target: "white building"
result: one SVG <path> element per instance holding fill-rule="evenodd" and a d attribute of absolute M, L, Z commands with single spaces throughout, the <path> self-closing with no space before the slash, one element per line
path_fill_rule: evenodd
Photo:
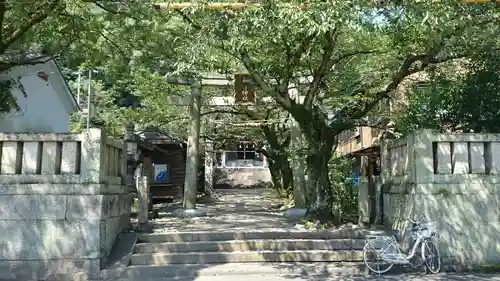
<path fill-rule="evenodd" d="M 64 133 L 69 131 L 69 116 L 79 108 L 58 67 L 53 59 L 47 58 L 36 65 L 17 66 L 0 75 L 0 79 L 10 79 L 15 83 L 11 91 L 17 101 L 19 107 L 19 111 L 14 110 L 0 117 L 0 132 L 45 132 Z"/>

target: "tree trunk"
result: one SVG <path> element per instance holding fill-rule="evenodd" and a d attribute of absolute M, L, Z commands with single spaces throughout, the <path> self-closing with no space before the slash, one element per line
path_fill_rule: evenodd
<path fill-rule="evenodd" d="M 279 155 L 273 153 L 270 159 L 268 159 L 269 167 L 270 172 L 273 183 L 275 190 L 281 194 L 286 196 L 290 195 L 291 190 L 292 178 L 292 173 L 289 161 L 283 156 Z"/>
<path fill-rule="evenodd" d="M 326 116 L 319 108 L 314 107 L 308 119 L 306 115 L 293 114 L 295 119 L 299 118 L 298 121 L 307 144 L 305 159 L 306 163 L 306 171 L 307 179 L 306 179 L 308 215 L 316 218 L 322 222 L 332 221 L 336 212 L 333 210 L 334 204 L 334 192 L 331 186 L 329 175 L 328 163 L 332 155 L 332 149 L 334 144 L 335 132 L 327 125 Z"/>
<path fill-rule="evenodd" d="M 268 158 L 269 167 L 271 174 L 273 182 L 275 185 L 275 189 L 284 195 L 289 196 L 291 191 L 292 179 L 292 172 L 286 151 L 286 149 L 289 145 L 290 138 L 288 137 L 282 142 L 279 141 L 277 132 L 269 126 L 264 126 L 262 128 L 267 141 L 270 147 L 270 151 L 263 151 L 264 155 Z"/>
<path fill-rule="evenodd" d="M 293 176 L 291 167 L 289 162 L 286 158 L 285 161 L 283 165 L 281 165 L 282 185 L 283 190 L 285 191 L 287 196 L 288 196 L 292 193 L 293 181 Z"/>
<path fill-rule="evenodd" d="M 306 160 L 307 170 L 307 178 L 308 200 L 309 209 L 308 214 L 323 222 L 332 221 L 334 212 L 333 207 L 334 196 L 329 177 L 328 162 L 331 157 L 331 146 L 325 143 L 318 143 L 314 144 L 311 144 Z"/>
<path fill-rule="evenodd" d="M 277 163 L 273 160 L 268 159 L 268 168 L 270 172 L 272 183 L 273 181 L 273 188 L 280 194 L 284 193 L 283 192 L 282 177 L 280 167 L 276 164 Z"/>

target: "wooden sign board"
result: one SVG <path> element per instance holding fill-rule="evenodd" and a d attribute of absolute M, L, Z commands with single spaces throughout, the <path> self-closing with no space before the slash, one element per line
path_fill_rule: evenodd
<path fill-rule="evenodd" d="M 247 74 L 235 74 L 235 81 L 234 85 L 235 89 L 235 103 L 240 104 L 254 104 L 255 102 L 255 87 L 251 83 L 247 82 L 250 81 L 250 76 Z"/>

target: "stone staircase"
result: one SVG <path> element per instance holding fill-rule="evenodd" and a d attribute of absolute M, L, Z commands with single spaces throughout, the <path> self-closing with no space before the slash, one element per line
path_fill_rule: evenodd
<path fill-rule="evenodd" d="M 329 270 L 339 271 L 340 265 L 344 269 L 345 262 L 356 264 L 362 261 L 362 249 L 364 245 L 364 231 L 353 229 L 343 229 L 334 231 L 278 230 L 269 230 L 235 231 L 179 232 L 144 234 L 137 235 L 133 245 L 116 245 L 119 250 L 129 249 L 127 253 L 122 253 L 119 262 L 112 263 L 109 267 L 101 272 L 101 279 L 172 277 L 185 277 L 215 274 L 219 275 L 230 274 L 282 274 L 284 269 L 288 274 L 292 271 L 313 265 L 324 274 Z M 361 270 L 352 268 L 348 273 L 352 274 Z"/>

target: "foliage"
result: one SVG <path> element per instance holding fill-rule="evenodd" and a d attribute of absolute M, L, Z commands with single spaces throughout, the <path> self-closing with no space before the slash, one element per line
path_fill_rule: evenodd
<path fill-rule="evenodd" d="M 337 193 L 330 180 L 328 164 L 339 133 L 358 125 L 369 125 L 365 117 L 372 112 L 380 101 L 391 97 L 395 89 L 410 75 L 448 61 L 482 53 L 486 50 L 498 51 L 499 11 L 493 3 L 480 6 L 463 4 L 456 0 L 432 1 L 392 1 L 383 3 L 352 0 L 331 2 L 309 1 L 307 7 L 297 7 L 298 1 L 263 1 L 261 5 L 239 10 L 210 10 L 200 4 L 182 10 L 152 11 L 147 1 L 137 0 L 124 4 L 87 4 L 92 1 L 42 0 L 30 5 L 20 2 L 0 5 L 0 13 L 5 16 L 1 33 L 0 64 L 4 70 L 16 65 L 28 63 L 25 54 L 13 56 L 6 54 L 6 49 L 27 50 L 42 49 L 51 54 L 58 54 L 65 50 L 63 60 L 66 67 L 71 70 L 92 68 L 99 71 L 95 78 L 95 88 L 98 106 L 98 116 L 108 129 L 118 134 L 125 122 L 136 121 L 144 128 L 155 127 L 181 135 L 186 125 L 187 107 L 173 107 L 166 98 L 176 96 L 185 97 L 190 91 L 186 88 L 169 85 L 164 81 L 164 75 L 172 76 L 179 75 L 198 77 L 207 72 L 232 73 L 247 70 L 259 91 L 258 102 L 262 105 L 262 96 L 269 96 L 280 109 L 295 119 L 301 127 L 304 138 L 308 180 L 307 186 L 311 211 L 321 217 L 339 216 L 342 203 L 336 203 Z M 289 87 L 300 82 L 300 77 L 310 79 L 299 88 L 303 103 L 289 95 Z M 210 130 L 205 132 L 228 134 L 228 130 Z M 212 95 L 218 92 L 204 89 L 204 93 Z M 280 142 L 285 137 L 276 129 Z"/>
<path fill-rule="evenodd" d="M 6 80 L 0 81 L 0 113 L 7 113 L 11 111 L 12 109 L 19 110 L 18 106 L 13 95 L 11 93 L 12 88 L 14 84 L 14 80 L 8 79 Z"/>
<path fill-rule="evenodd" d="M 119 99 L 125 90 L 123 83 L 129 76 L 134 64 L 141 63 L 143 67 L 152 67 L 154 60 L 150 57 L 143 61 L 140 50 L 145 48 L 143 42 L 149 42 L 145 46 L 166 47 L 164 42 L 172 43 L 168 40 L 163 40 L 169 31 L 162 26 L 158 26 L 149 1 L 103 2 L 92 0 L 41 0 L 28 2 L 24 1 L 3 1 L 0 5 L 0 72 L 4 73 L 17 66 L 35 64 L 42 58 L 49 56 L 56 57 L 62 66 L 66 78 L 71 81 L 76 79 L 75 71 L 91 68 L 100 70 L 100 77 L 96 77 L 96 90 L 100 95 L 97 107 L 104 109 L 97 112 L 100 118 L 105 120 L 111 132 L 117 133 L 117 117 L 129 113 L 108 107 L 110 100 L 105 98 Z M 2 111 L 10 111 L 11 104 L 3 99 Z M 99 89 L 99 82 L 104 83 Z"/>
<path fill-rule="evenodd" d="M 322 229 L 330 227 L 332 224 L 336 226 L 342 225 L 350 223 L 357 224 L 358 222 L 358 188 L 351 179 L 353 159 L 348 157 L 339 157 L 333 156 L 329 161 L 329 177 L 332 184 L 331 188 L 334 195 L 334 199 L 332 209 L 332 213 L 334 213 L 334 219 L 332 220 L 321 218 L 319 220 L 315 219 L 308 219 L 303 222 L 307 228 L 320 228 Z"/>
<path fill-rule="evenodd" d="M 335 218 L 337 218 L 336 224 L 357 223 L 358 213 L 358 188 L 354 185 L 353 181 L 348 178 L 351 176 L 353 162 L 352 159 L 345 157 L 332 157 L 329 162 L 329 177 L 332 184 L 332 191 L 335 196 L 333 203 L 334 204 L 332 212 L 335 212 Z"/>
<path fill-rule="evenodd" d="M 352 0 L 329 3 L 310 1 L 306 8 L 297 7 L 296 2 L 266 1 L 259 6 L 238 10 L 211 11 L 198 4 L 182 12 L 186 24 L 183 28 L 184 36 L 177 41 L 178 48 L 189 54 L 188 58 L 180 55 L 172 73 L 197 73 L 208 70 L 232 72 L 243 69 L 247 70 L 262 94 L 272 97 L 277 105 L 294 117 L 299 124 L 306 141 L 309 200 L 311 211 L 325 217 L 332 216 L 333 194 L 328 176 L 328 161 L 337 136 L 343 131 L 365 123 L 364 117 L 383 99 L 390 98 L 395 89 L 410 75 L 424 70 L 428 67 L 490 49 L 497 41 L 499 12 L 490 3 L 480 8 L 451 0 L 435 2 L 423 1 L 385 2 L 384 6 L 364 1 Z M 304 98 L 303 103 L 297 103 L 288 93 L 289 84 L 298 82 L 298 75 L 312 78 L 300 91 Z M 179 12 L 167 11 L 165 15 L 172 17 Z"/>
<path fill-rule="evenodd" d="M 485 133 L 500 132 L 500 56 L 497 51 L 481 56 L 474 57 L 463 66 L 467 70 L 465 74 L 458 77 L 450 77 L 450 67 L 434 72 L 434 79 L 426 87 L 419 89 L 414 89 L 409 96 L 407 109 L 398 116 L 395 121 L 397 131 L 403 134 L 418 129 L 434 129 L 444 132 L 470 132 Z"/>
<path fill-rule="evenodd" d="M 74 133 L 80 133 L 85 127 L 85 118 L 81 112 L 79 111 L 76 112 L 70 115 L 69 124 L 69 132 Z"/>

